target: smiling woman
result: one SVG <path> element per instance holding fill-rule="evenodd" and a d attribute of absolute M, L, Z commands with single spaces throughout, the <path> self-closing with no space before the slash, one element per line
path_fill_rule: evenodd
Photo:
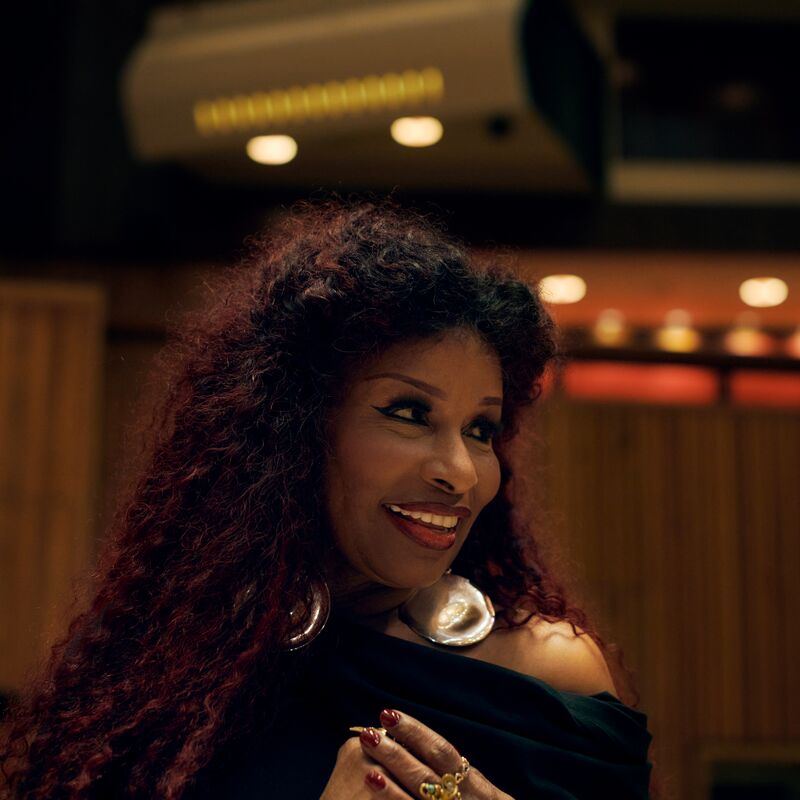
<path fill-rule="evenodd" d="M 414 594 L 415 590 L 435 583 L 452 564 L 483 508 L 496 496 L 500 483 L 500 466 L 490 438 L 499 426 L 500 407 L 491 403 L 503 397 L 502 373 L 498 356 L 476 335 L 458 328 L 431 340 L 395 344 L 350 375 L 350 391 L 338 407 L 328 435 L 332 448 L 326 470 L 328 511 L 341 559 L 328 572 L 335 576 L 335 595 L 347 596 L 370 585 L 376 587 L 369 602 L 358 600 L 361 614 L 397 613 L 400 603 Z M 387 511 L 390 505 L 401 509 L 397 512 Z M 407 516 L 417 511 L 416 521 Z"/>
<path fill-rule="evenodd" d="M 522 412 L 540 396 L 543 371 L 557 355 L 556 330 L 535 289 L 496 263 L 480 263 L 431 220 L 388 201 L 302 203 L 259 240 L 239 267 L 220 276 L 203 308 L 181 318 L 155 368 L 167 388 L 150 425 L 148 458 L 119 505 L 96 572 L 92 603 L 53 651 L 46 668 L 12 710 L 0 759 L 6 779 L 0 796 L 25 798 L 226 798 L 285 797 L 358 800 L 364 798 L 452 797 L 473 800 L 540 798 L 646 798 L 650 773 L 646 716 L 618 698 L 606 661 L 608 649 L 541 557 L 534 523 L 521 515 L 512 490 L 509 446 L 521 427 Z"/>

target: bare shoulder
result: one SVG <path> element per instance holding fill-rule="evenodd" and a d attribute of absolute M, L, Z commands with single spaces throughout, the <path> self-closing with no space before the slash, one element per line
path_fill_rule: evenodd
<path fill-rule="evenodd" d="M 512 668 L 542 680 L 558 690 L 588 695 L 606 691 L 616 696 L 617 692 L 603 653 L 595 641 L 578 627 L 574 633 L 571 624 L 565 621 L 548 622 L 535 615 L 525 626 L 508 631 L 499 631 L 504 652 L 504 658 Z"/>

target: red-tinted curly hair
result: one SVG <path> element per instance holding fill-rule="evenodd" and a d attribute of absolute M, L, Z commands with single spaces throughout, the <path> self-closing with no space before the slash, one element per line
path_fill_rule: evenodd
<path fill-rule="evenodd" d="M 167 384 L 148 427 L 145 461 L 117 506 L 96 571 L 92 601 L 53 650 L 46 668 L 11 709 L 2 757 L 6 796 L 40 799 L 109 797 L 112 775 L 121 796 L 177 799 L 232 734 L 248 729 L 251 702 L 257 696 L 268 706 L 282 679 L 281 642 L 292 632 L 287 611 L 306 598 L 331 542 L 320 491 L 327 449 L 326 420 L 347 389 L 349 371 L 397 341 L 434 337 L 456 327 L 474 330 L 497 352 L 502 366 L 504 434 L 494 443 L 501 468 L 501 490 L 481 513 L 453 566 L 509 611 L 520 606 L 551 621 L 566 620 L 586 630 L 603 646 L 583 612 L 572 605 L 542 560 L 529 524 L 514 511 L 507 488 L 512 474 L 505 449 L 518 430 L 521 412 L 539 396 L 544 368 L 559 356 L 556 329 L 533 288 L 496 263 L 481 265 L 434 220 L 389 201 L 363 198 L 301 202 L 252 244 L 249 254 L 212 284 L 207 304 L 173 322 L 168 344 L 158 356 L 153 374 Z"/>

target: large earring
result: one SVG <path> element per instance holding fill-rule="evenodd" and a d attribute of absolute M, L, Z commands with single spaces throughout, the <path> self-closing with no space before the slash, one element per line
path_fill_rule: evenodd
<path fill-rule="evenodd" d="M 305 622 L 300 629 L 291 634 L 285 641 L 283 649 L 287 651 L 295 651 L 307 646 L 322 632 L 330 616 L 331 602 L 329 587 L 324 579 L 320 578 L 311 580 L 310 594 L 306 605 L 300 604 L 289 611 L 290 621 L 295 621 L 303 616 L 304 609 L 308 609 Z"/>

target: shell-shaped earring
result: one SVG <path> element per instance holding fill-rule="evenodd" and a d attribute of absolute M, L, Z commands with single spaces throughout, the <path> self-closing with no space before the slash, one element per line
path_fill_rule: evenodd
<path fill-rule="evenodd" d="M 294 651 L 307 646 L 322 632 L 330 616 L 331 604 L 331 598 L 329 588 L 326 581 L 320 578 L 311 580 L 310 595 L 307 602 L 308 611 L 305 622 L 300 629 L 296 630 L 285 640 L 283 649 L 287 651 Z M 290 622 L 303 616 L 304 606 L 300 605 L 293 608 L 289 611 Z"/>

